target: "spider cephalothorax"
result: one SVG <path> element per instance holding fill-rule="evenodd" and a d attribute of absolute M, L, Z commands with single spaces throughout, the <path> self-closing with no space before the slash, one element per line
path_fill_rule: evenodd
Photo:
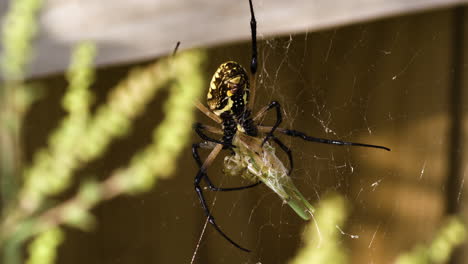
<path fill-rule="evenodd" d="M 240 117 L 244 113 L 247 103 L 249 95 L 249 78 L 244 68 L 238 63 L 233 61 L 229 61 L 220 65 L 212 78 L 207 96 L 207 103 L 209 107 L 216 115 L 220 116 L 226 112 L 236 117 Z"/>

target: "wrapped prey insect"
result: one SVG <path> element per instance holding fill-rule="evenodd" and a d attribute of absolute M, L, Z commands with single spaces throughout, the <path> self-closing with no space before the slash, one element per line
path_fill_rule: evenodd
<path fill-rule="evenodd" d="M 299 216 L 305 220 L 309 220 L 314 210 L 312 206 L 296 187 L 289 175 L 288 171 L 281 160 L 276 156 L 275 149 L 268 141 L 261 147 L 262 141 L 260 138 L 250 136 L 240 133 L 233 139 L 234 150 L 232 155 L 229 155 L 224 158 L 224 167 L 223 171 L 226 175 L 235 176 L 240 176 L 253 182 L 261 181 L 281 198 L 283 202 L 289 205 Z"/>

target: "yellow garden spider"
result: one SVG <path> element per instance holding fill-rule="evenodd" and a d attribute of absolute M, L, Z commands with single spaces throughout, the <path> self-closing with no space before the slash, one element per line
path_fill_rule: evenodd
<path fill-rule="evenodd" d="M 388 147 L 359 143 L 349 142 L 312 137 L 298 131 L 278 127 L 282 121 L 281 106 L 277 101 L 273 101 L 263 108 L 253 117 L 251 111 L 254 101 L 256 74 L 258 65 L 257 58 L 256 23 L 252 2 L 249 0 L 251 18 L 250 22 L 252 46 L 252 55 L 250 69 L 251 81 L 244 67 L 233 61 L 225 62 L 219 66 L 211 81 L 207 96 L 207 102 L 208 108 L 196 101 L 196 107 L 213 120 L 222 126 L 222 129 L 198 123 L 194 123 L 194 129 L 203 142 L 192 144 L 192 152 L 199 169 L 194 181 L 196 192 L 210 224 L 227 240 L 236 247 L 246 252 L 250 251 L 236 243 L 221 230 L 210 212 L 200 184 L 204 179 L 210 191 L 233 191 L 251 188 L 263 183 L 271 189 L 301 217 L 306 220 L 310 219 L 313 208 L 293 184 L 289 175 L 293 167 L 292 151 L 275 136 L 275 132 L 302 139 L 306 141 L 338 145 L 358 146 L 383 149 L 389 151 Z M 224 164 L 224 173 L 243 177 L 256 183 L 245 186 L 230 188 L 221 188 L 214 185 L 207 174 L 207 169 L 222 150 L 230 150 L 231 154 L 225 157 Z M 273 126 L 263 126 L 257 122 L 271 109 L 276 109 L 276 121 Z M 275 149 L 269 142 L 275 143 L 285 152 L 289 160 L 290 169 L 288 171 L 275 154 Z M 198 152 L 200 148 L 213 149 L 203 163 Z M 222 135 L 222 139 L 217 139 L 207 136 L 204 132 Z"/>

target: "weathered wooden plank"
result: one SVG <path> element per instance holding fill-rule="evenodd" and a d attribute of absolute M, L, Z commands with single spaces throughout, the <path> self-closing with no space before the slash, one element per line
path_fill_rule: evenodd
<path fill-rule="evenodd" d="M 177 41 L 182 41 L 182 49 L 212 45 L 248 39 L 250 32 L 248 24 L 249 16 L 247 1 L 221 1 L 199 0 L 190 1 L 176 0 L 169 1 L 145 0 L 102 0 L 98 1 L 90 0 L 73 1 L 69 0 L 48 0 L 41 18 L 42 30 L 37 45 L 37 57 L 31 69 L 31 75 L 36 76 L 63 71 L 67 64 L 71 47 L 81 40 L 91 40 L 98 43 L 100 51 L 97 61 L 98 65 L 114 64 L 145 59 L 166 54 L 171 51 Z M 400 14 L 435 8 L 447 7 L 468 2 L 468 0 L 414 0 L 410 1 L 392 0 L 356 0 L 352 1 L 340 0 L 292 0 L 286 1 L 276 0 L 254 2 L 258 23 L 258 30 L 261 37 L 299 32 L 310 31 Z M 5 4 L 0 4 L 0 10 L 5 10 Z"/>

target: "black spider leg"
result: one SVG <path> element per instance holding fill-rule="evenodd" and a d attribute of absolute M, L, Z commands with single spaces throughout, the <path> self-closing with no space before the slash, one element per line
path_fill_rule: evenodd
<path fill-rule="evenodd" d="M 244 251 L 249 252 L 251 251 L 245 248 L 244 248 L 235 242 L 226 235 L 219 227 L 216 223 L 214 218 L 211 213 L 204 197 L 202 189 L 200 185 L 200 181 L 203 179 L 206 174 L 205 170 L 200 169 L 195 178 L 194 184 L 195 186 L 195 190 L 197 194 L 201 204 L 207 217 L 209 222 L 218 232 L 220 234 L 228 241 L 233 245 L 238 248 Z"/>
<path fill-rule="evenodd" d="M 296 137 L 300 138 L 307 141 L 320 143 L 338 145 L 342 145 L 357 146 L 373 148 L 383 149 L 389 151 L 391 149 L 383 146 L 367 144 L 353 142 L 349 142 L 337 140 L 318 138 L 309 136 L 302 132 L 294 130 L 284 129 L 280 129 L 279 131 L 284 134 L 289 136 Z"/>
<path fill-rule="evenodd" d="M 229 149 L 235 148 L 235 146 L 230 143 L 223 142 L 223 141 L 212 138 L 207 135 L 203 133 L 203 131 L 205 128 L 203 125 L 203 124 L 197 122 L 193 124 L 193 128 L 195 131 L 199 136 L 202 139 L 209 142 L 213 142 L 219 144 L 220 144 Z"/>
<path fill-rule="evenodd" d="M 199 170 L 195 178 L 194 183 L 195 190 L 209 222 L 218 232 L 221 235 L 234 246 L 246 252 L 250 252 L 251 251 L 241 246 L 235 242 L 224 233 L 216 223 L 214 218 L 210 211 L 206 201 L 204 197 L 202 187 L 201 189 L 200 183 L 203 178 L 207 179 L 209 186 L 211 183 L 207 175 L 205 169 L 202 168 L 202 163 L 198 153 L 198 149 L 201 143 L 196 143 L 198 144 L 193 144 L 192 148 L 193 156 L 196 161 L 198 166 L 199 166 Z"/>
<path fill-rule="evenodd" d="M 281 141 L 276 137 L 274 135 L 272 138 L 275 143 L 287 154 L 289 162 L 290 168 L 288 172 L 288 175 L 290 175 L 293 169 L 293 161 L 292 152 L 289 147 L 288 147 Z"/>
<path fill-rule="evenodd" d="M 228 191 L 233 191 L 242 190 L 254 187 L 260 184 L 262 182 L 260 181 L 256 183 L 244 186 L 225 188 L 216 187 L 212 182 L 206 173 L 203 176 L 207 183 L 210 190 L 213 191 L 223 191 L 221 192 Z M 202 143 L 196 143 L 192 145 L 192 154 L 199 168 L 200 170 L 202 166 L 202 162 L 199 155 L 198 151 L 201 146 Z"/>
<path fill-rule="evenodd" d="M 250 24 L 251 28 L 252 48 L 252 58 L 250 68 L 252 76 L 253 75 L 255 75 L 257 70 L 258 65 L 257 52 L 257 45 L 256 34 L 257 36 L 256 29 L 256 21 L 254 13 L 253 5 L 252 4 L 252 0 L 249 0 L 249 3 L 251 15 L 251 19 Z"/>
<path fill-rule="evenodd" d="M 275 108 L 276 112 L 276 119 L 275 123 L 271 129 L 267 134 L 262 143 L 262 147 L 268 139 L 274 137 L 274 135 L 273 135 L 275 131 L 281 123 L 282 121 L 281 107 L 279 103 L 277 101 L 273 101 L 271 102 L 270 102 L 265 111 L 269 111 L 270 109 Z"/>
<path fill-rule="evenodd" d="M 172 56 L 175 56 L 177 52 L 180 45 L 180 41 L 177 41 L 176 45 L 173 51 Z"/>

